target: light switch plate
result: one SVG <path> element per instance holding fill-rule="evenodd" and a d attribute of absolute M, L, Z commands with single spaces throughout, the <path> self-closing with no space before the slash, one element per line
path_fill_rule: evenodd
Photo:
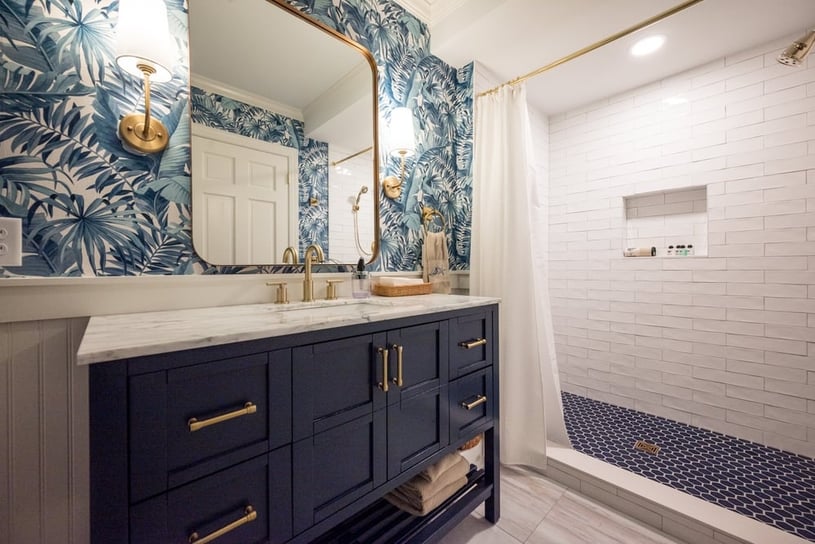
<path fill-rule="evenodd" d="M 0 217 L 0 267 L 17 267 L 22 266 L 22 220 L 18 218 L 8 218 Z"/>

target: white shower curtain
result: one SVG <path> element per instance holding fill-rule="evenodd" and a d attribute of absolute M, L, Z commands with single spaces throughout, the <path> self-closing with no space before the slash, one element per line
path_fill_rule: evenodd
<path fill-rule="evenodd" d="M 525 86 L 503 87 L 496 93 L 480 97 L 475 105 L 474 177 L 470 291 L 473 295 L 496 296 L 502 299 L 500 315 L 500 423 L 502 461 L 509 464 L 520 464 L 543 468 L 546 460 L 545 448 L 547 439 L 565 445 L 569 444 L 563 421 L 548 289 L 544 275 L 543 255 L 548 240 L 532 230 L 532 224 L 541 222 L 541 214 L 547 212 L 534 167 L 534 153 Z"/>

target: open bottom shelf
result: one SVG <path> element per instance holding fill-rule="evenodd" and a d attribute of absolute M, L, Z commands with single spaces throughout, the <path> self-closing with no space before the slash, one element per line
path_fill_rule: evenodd
<path fill-rule="evenodd" d="M 468 483 L 446 501 L 426 516 L 414 516 L 400 510 L 385 500 L 380 500 L 314 541 L 320 544 L 414 544 L 439 542 L 444 535 L 491 495 L 493 486 L 487 483 L 483 470 L 472 470 L 468 475 Z"/>

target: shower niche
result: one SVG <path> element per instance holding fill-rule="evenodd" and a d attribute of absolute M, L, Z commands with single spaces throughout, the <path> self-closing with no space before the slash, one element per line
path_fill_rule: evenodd
<path fill-rule="evenodd" d="M 706 256 L 708 251 L 708 231 L 707 186 L 695 186 L 667 190 L 634 194 L 623 198 L 625 224 L 623 248 L 656 248 L 656 257 L 667 257 Z M 684 251 L 677 251 L 678 246 L 684 246 Z"/>

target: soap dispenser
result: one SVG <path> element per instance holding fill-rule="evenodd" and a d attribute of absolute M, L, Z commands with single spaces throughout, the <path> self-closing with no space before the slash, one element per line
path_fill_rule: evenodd
<path fill-rule="evenodd" d="M 365 263 L 363 258 L 360 258 L 357 264 L 357 270 L 352 275 L 352 298 L 368 298 L 370 295 L 370 281 L 369 274 L 365 269 Z"/>

